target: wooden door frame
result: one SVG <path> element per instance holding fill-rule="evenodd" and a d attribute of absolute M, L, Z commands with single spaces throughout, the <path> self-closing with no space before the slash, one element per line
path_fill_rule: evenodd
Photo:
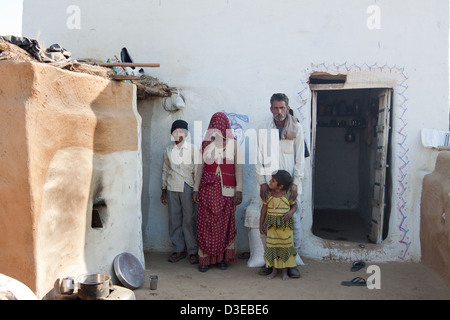
<path fill-rule="evenodd" d="M 312 196 L 311 203 L 311 208 L 314 220 L 314 194 L 315 172 L 315 159 L 317 124 L 317 99 L 319 91 L 328 91 L 335 90 L 374 89 L 383 90 L 383 92 L 377 95 L 380 96 L 387 93 L 387 109 L 389 116 L 387 119 L 387 124 L 383 124 L 384 129 L 388 130 L 387 134 L 385 135 L 386 141 L 383 167 L 384 165 L 384 180 L 386 177 L 388 149 L 392 142 L 391 139 L 390 120 L 393 107 L 393 87 L 365 86 L 348 86 L 344 84 L 310 84 L 311 96 L 311 161 L 312 179 L 311 192 Z M 373 210 L 371 214 L 372 218 L 370 236 L 370 241 L 378 244 L 382 242 L 383 229 L 384 225 L 383 216 L 385 206 L 385 179 L 382 183 L 383 201 L 382 206 L 383 210 L 380 210 L 377 219 L 375 219 L 376 224 L 374 223 Z M 377 124 L 377 131 L 380 126 L 380 124 Z M 378 107 L 380 108 L 380 102 Z"/>

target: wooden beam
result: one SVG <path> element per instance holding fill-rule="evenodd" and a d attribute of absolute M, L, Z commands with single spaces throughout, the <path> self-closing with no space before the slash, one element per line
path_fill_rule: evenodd
<path fill-rule="evenodd" d="M 99 66 L 110 67 L 122 66 L 123 67 L 160 67 L 160 64 L 158 63 L 100 63 Z"/>

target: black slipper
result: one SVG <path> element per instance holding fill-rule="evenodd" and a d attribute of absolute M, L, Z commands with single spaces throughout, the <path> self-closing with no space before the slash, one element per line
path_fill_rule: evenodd
<path fill-rule="evenodd" d="M 365 279 L 360 277 L 356 277 L 349 281 L 343 281 L 342 280 L 341 285 L 348 286 L 366 286 L 367 284 Z"/>
<path fill-rule="evenodd" d="M 365 262 L 363 261 L 358 261 L 354 262 L 351 268 L 351 271 L 354 272 L 358 271 L 362 268 L 365 267 Z"/>

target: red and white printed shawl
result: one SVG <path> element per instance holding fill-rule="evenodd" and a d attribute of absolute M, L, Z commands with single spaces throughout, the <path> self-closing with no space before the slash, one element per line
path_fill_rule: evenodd
<path fill-rule="evenodd" d="M 231 262 L 236 260 L 236 252 L 232 249 L 226 248 L 232 243 L 236 236 L 235 213 L 235 207 L 233 201 L 233 197 L 227 197 L 222 195 L 222 182 L 224 186 L 236 186 L 234 163 L 226 163 L 225 161 L 221 164 L 204 162 L 199 191 L 197 222 L 198 246 L 207 257 L 199 256 L 200 265 L 207 265 L 216 263 L 222 261 Z M 231 127 L 228 117 L 223 112 L 217 112 L 212 117 L 201 148 L 202 156 L 207 146 L 211 143 L 211 137 L 215 134 L 219 133 L 228 139 L 235 139 Z M 218 165 L 220 167 L 221 175 L 216 174 Z"/>

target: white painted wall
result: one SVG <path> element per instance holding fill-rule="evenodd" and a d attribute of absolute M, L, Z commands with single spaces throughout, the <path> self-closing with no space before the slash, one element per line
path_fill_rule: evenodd
<path fill-rule="evenodd" d="M 291 105 L 302 118 L 306 137 L 310 132 L 310 93 L 306 81 L 310 73 L 316 70 L 355 73 L 363 71 L 396 79 L 394 90 L 394 140 L 393 146 L 394 186 L 389 236 L 382 244 L 364 251 L 341 244 L 325 243 L 311 234 L 311 170 L 309 160 L 307 164 L 303 203 L 304 254 L 314 256 L 332 256 L 340 258 L 367 258 L 375 260 L 420 259 L 419 216 L 422 174 L 434 166 L 434 154 L 420 145 L 421 128 L 448 129 L 448 29 L 448 2 L 440 0 L 425 1 L 417 0 L 341 0 L 337 1 L 261 0 L 137 0 L 133 1 L 67 0 L 24 0 L 23 36 L 39 39 L 46 47 L 57 42 L 72 52 L 74 58 L 95 58 L 104 60 L 119 54 L 122 47 L 126 47 L 135 62 L 153 62 L 162 64 L 160 68 L 145 70 L 169 85 L 183 88 L 186 99 L 187 109 L 176 114 L 166 113 L 158 100 L 140 103 L 139 110 L 143 119 L 143 145 L 144 177 L 143 196 L 144 244 L 146 249 L 166 251 L 171 247 L 168 239 L 166 210 L 159 202 L 160 174 L 163 146 L 169 143 L 170 124 L 175 119 L 184 118 L 193 129 L 194 121 L 202 121 L 205 130 L 212 114 L 217 111 L 247 115 L 250 122 L 237 121 L 246 130 L 254 128 L 269 115 L 269 99 L 273 92 L 284 92 L 291 98 Z M 253 166 L 245 165 L 244 201 L 238 211 L 238 239 L 241 251 L 248 248 L 246 231 L 241 222 L 244 208 L 256 194 Z M 380 29 L 370 29 L 367 23 L 373 19 Z M 367 9 L 374 5 L 380 10 L 378 16 Z"/>

